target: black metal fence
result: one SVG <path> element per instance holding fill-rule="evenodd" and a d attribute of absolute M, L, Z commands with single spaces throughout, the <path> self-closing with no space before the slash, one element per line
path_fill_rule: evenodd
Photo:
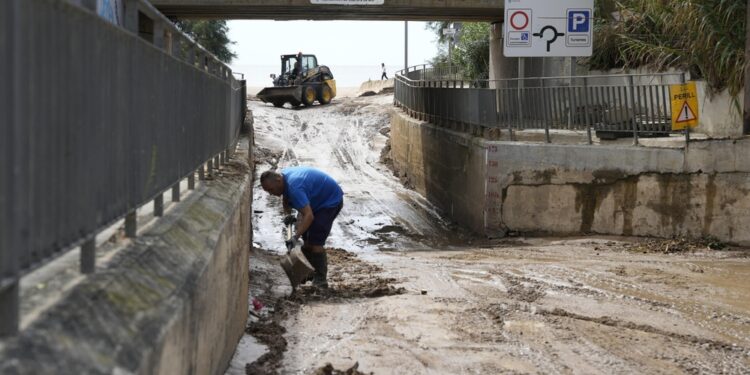
<path fill-rule="evenodd" d="M 512 138 L 514 130 L 544 129 L 549 143 L 549 129 L 586 130 L 590 143 L 592 128 L 601 137 L 633 136 L 636 142 L 639 136 L 667 135 L 671 133 L 671 109 L 669 99 L 669 85 L 684 82 L 684 74 L 677 73 L 530 78 L 495 80 L 469 80 L 453 69 L 419 66 L 398 72 L 395 81 L 395 102 L 417 116 L 436 122 L 451 122 L 493 128 L 508 129 Z"/>
<path fill-rule="evenodd" d="M 179 182 L 187 177 L 189 187 L 194 186 L 194 174 L 212 173 L 213 163 L 223 162 L 236 145 L 244 110 L 243 84 L 233 78 L 231 70 L 181 32 L 144 0 L 125 0 L 125 29 L 107 22 L 88 9 L 79 7 L 62 0 L 5 0 L 0 3 L 0 113 L 3 123 L 0 144 L 2 175 L 0 188 L 0 335 L 15 333 L 18 319 L 18 279 L 21 274 L 76 246 L 82 245 L 82 271 L 91 272 L 94 267 L 94 237 L 98 231 L 125 217 L 126 235 L 135 236 L 135 209 L 153 199 L 157 217 L 163 208 L 162 193 L 171 188 L 179 200 Z"/>

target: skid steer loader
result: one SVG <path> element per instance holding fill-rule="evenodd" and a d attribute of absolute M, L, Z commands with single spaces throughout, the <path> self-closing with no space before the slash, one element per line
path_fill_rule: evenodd
<path fill-rule="evenodd" d="M 330 69 L 326 66 L 318 66 L 316 55 L 304 55 L 300 53 L 296 55 L 281 55 L 281 75 L 270 74 L 273 81 L 273 87 L 267 87 L 261 90 L 256 96 L 265 103 L 271 103 L 277 107 L 282 107 L 289 102 L 294 108 L 301 105 L 312 106 L 316 100 L 322 105 L 328 104 L 336 95 L 336 84 Z"/>

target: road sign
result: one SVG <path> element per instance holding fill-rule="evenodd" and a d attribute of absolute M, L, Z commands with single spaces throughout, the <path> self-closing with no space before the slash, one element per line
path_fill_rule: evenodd
<path fill-rule="evenodd" d="M 699 114 L 697 92 L 695 82 L 687 82 L 689 83 L 670 85 L 671 110 L 672 114 L 672 130 L 683 130 L 687 128 L 692 128 L 698 126 Z"/>
<path fill-rule="evenodd" d="M 448 36 L 454 36 L 456 32 L 456 29 L 450 28 L 443 28 L 442 31 L 443 35 Z"/>
<path fill-rule="evenodd" d="M 593 32 L 593 0 L 505 0 L 504 56 L 509 57 L 583 56 L 590 56 L 592 52 Z"/>

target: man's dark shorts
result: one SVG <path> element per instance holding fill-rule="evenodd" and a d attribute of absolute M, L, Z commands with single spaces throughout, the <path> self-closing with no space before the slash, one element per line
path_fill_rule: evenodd
<path fill-rule="evenodd" d="M 302 238 L 306 245 L 324 246 L 327 238 L 329 236 L 333 222 L 343 207 L 343 201 L 336 206 L 332 207 L 322 208 L 317 211 L 313 212 L 314 219 L 311 225 L 305 233 L 303 233 Z"/>

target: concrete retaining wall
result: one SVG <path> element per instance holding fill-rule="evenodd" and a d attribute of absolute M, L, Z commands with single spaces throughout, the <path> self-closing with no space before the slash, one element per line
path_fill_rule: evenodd
<path fill-rule="evenodd" d="M 509 230 L 523 232 L 557 234 L 601 233 L 606 234 L 667 237 L 676 236 L 711 236 L 733 243 L 750 243 L 750 159 L 750 139 L 693 142 L 688 150 L 623 146 L 572 145 L 490 141 L 412 119 L 399 110 L 394 110 L 391 129 L 392 158 L 397 171 L 406 176 L 416 189 L 458 222 L 481 234 L 500 235 Z"/>
<path fill-rule="evenodd" d="M 250 218 L 252 195 L 247 150 L 236 154 L 223 176 L 199 185 L 195 191 L 117 254 L 107 267 L 88 277 L 72 289 L 67 296 L 49 309 L 16 337 L 5 341 L 0 349 L 0 374 L 223 374 L 245 329 L 248 306 L 248 252 L 251 241 Z"/>

